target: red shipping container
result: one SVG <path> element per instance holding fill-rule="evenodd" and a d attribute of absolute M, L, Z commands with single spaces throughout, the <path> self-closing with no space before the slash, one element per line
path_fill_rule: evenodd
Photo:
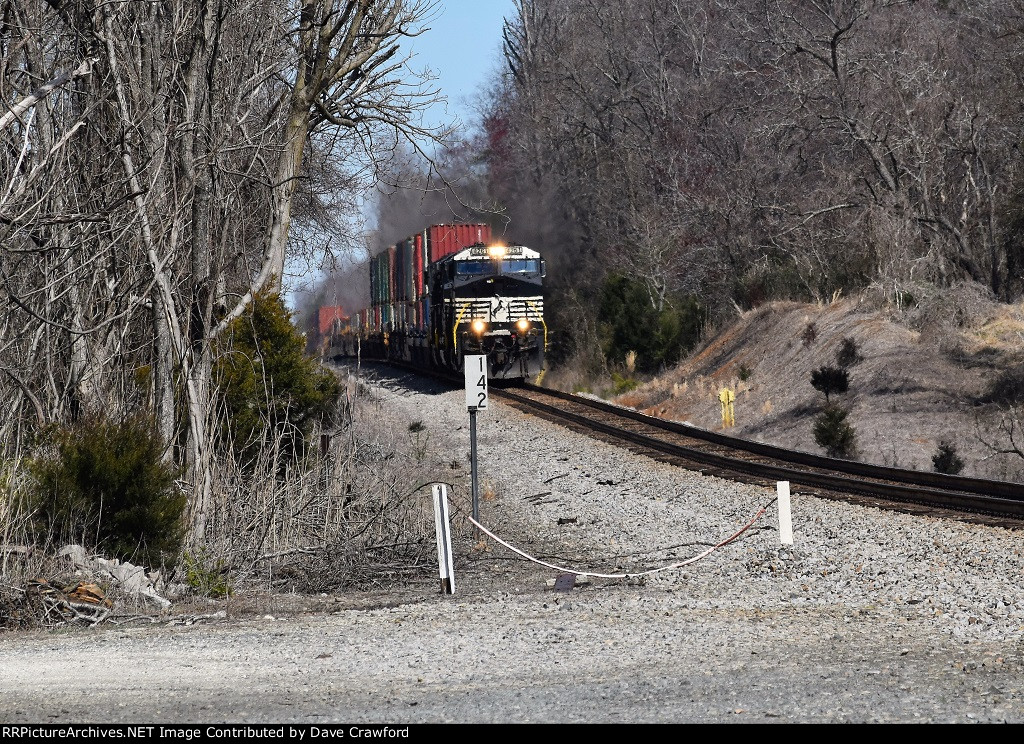
<path fill-rule="evenodd" d="M 430 261 L 433 262 L 452 254 L 472 245 L 491 242 L 491 235 L 490 226 L 486 224 L 441 224 L 427 228 L 427 240 L 429 247 Z"/>
<path fill-rule="evenodd" d="M 318 328 L 320 336 L 323 337 L 332 332 L 335 319 L 343 323 L 348 320 L 348 316 L 341 306 L 325 306 L 319 308 Z"/>
<path fill-rule="evenodd" d="M 414 247 L 413 251 L 414 257 L 413 273 L 414 275 L 414 296 L 410 299 L 418 300 L 424 295 L 424 242 L 422 234 L 416 234 L 413 239 Z"/>
<path fill-rule="evenodd" d="M 425 333 L 427 324 L 426 310 L 427 300 L 425 299 L 420 299 L 417 303 L 416 307 L 417 309 L 417 328 Z"/>

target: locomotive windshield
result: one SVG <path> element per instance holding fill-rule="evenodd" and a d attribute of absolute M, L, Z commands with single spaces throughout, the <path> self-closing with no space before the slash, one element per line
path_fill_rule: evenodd
<path fill-rule="evenodd" d="M 501 262 L 501 269 L 502 273 L 540 273 L 540 259 L 506 259 Z"/>
<path fill-rule="evenodd" d="M 481 260 L 457 261 L 456 266 L 457 274 L 461 276 L 477 276 L 489 274 L 541 273 L 541 263 L 539 259 L 505 259 L 501 261 Z"/>
<path fill-rule="evenodd" d="M 456 263 L 457 275 L 482 275 L 492 273 L 494 271 L 490 260 L 472 260 L 470 261 L 460 261 Z"/>

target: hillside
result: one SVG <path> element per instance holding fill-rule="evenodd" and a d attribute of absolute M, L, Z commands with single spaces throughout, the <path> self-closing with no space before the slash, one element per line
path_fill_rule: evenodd
<path fill-rule="evenodd" d="M 1006 447 L 1010 440 L 1000 425 L 1006 410 L 985 401 L 993 385 L 1015 370 L 1018 381 L 1024 353 L 1024 305 L 998 305 L 965 290 L 931 301 L 927 309 L 918 307 L 900 312 L 880 310 L 865 299 L 843 299 L 827 304 L 772 303 L 744 313 L 710 337 L 675 368 L 614 400 L 663 418 L 724 432 L 719 392 L 723 387 L 735 391 L 735 424 L 726 434 L 821 454 L 813 435 L 813 421 L 824 405 L 824 396 L 810 384 L 812 369 L 837 365 L 837 353 L 846 338 L 852 339 L 862 359 L 849 367 L 849 392 L 832 398 L 850 410 L 848 420 L 856 432 L 858 460 L 896 467 L 929 470 L 940 440 L 951 442 L 965 463 L 962 475 L 1013 480 L 1024 480 L 1024 459 L 1012 454 L 995 455 L 979 436 Z"/>

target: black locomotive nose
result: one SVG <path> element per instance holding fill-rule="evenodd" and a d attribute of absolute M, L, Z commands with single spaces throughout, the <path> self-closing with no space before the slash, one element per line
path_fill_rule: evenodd
<path fill-rule="evenodd" d="M 543 325 L 541 280 L 544 276 L 544 262 L 536 251 L 521 245 L 499 245 L 491 243 L 491 230 L 487 224 L 435 224 L 374 255 L 369 262 L 371 307 L 354 314 L 335 346 L 340 349 L 354 348 L 365 356 L 379 356 L 417 366 L 437 368 L 457 373 L 461 371 L 465 354 L 483 354 L 496 375 L 511 380 L 541 374 L 547 334 L 545 326 L 542 344 L 537 336 L 537 324 Z M 473 328 L 469 322 L 482 317 L 491 320 L 485 328 Z M 495 322 L 495 315 L 519 320 Z"/>

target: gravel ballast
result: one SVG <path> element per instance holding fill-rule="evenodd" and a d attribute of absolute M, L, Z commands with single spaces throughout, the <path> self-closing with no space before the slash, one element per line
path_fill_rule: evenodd
<path fill-rule="evenodd" d="M 627 579 L 581 578 L 569 592 L 549 587 L 561 571 L 526 561 L 492 539 L 477 540 L 466 520 L 468 462 L 453 481 L 456 594 L 440 595 L 436 571 L 410 587 L 376 595 L 319 597 L 314 612 L 270 612 L 194 623 L 0 635 L 0 723 L 124 722 L 485 723 L 651 723 L 1024 722 L 1024 597 L 1021 532 L 949 519 L 922 517 L 792 493 L 793 546 L 780 544 L 774 489 L 732 482 L 673 467 L 524 414 L 494 399 L 478 418 L 481 523 L 521 551 L 573 572 L 633 575 Z M 425 423 L 432 442 L 463 463 L 470 448 L 464 392 L 396 377 L 371 389 L 392 416 Z M 684 567 L 662 568 L 693 559 L 742 529 L 738 538 Z"/>

